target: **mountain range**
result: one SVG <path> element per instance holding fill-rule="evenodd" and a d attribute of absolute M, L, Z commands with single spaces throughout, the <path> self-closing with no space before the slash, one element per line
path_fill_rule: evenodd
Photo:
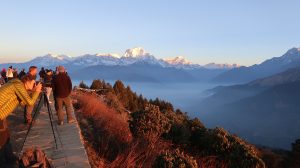
<path fill-rule="evenodd" d="M 300 66 L 268 77 L 259 79 L 243 84 L 228 86 L 217 87 L 208 91 L 212 95 L 198 103 L 193 108 L 201 113 L 202 119 L 210 126 L 220 125 L 235 133 L 253 143 L 279 148 L 290 149 L 290 142 L 299 137 L 300 133 L 300 105 L 298 101 L 300 100 Z"/>
<path fill-rule="evenodd" d="M 209 81 L 214 77 L 230 69 L 238 67 L 238 64 L 229 65 L 231 64 L 217 64 L 213 63 L 205 65 L 201 65 L 193 63 L 181 56 L 165 59 L 159 59 L 147 52 L 141 47 L 136 47 L 138 48 L 127 49 L 123 55 L 121 56 L 117 54 L 88 54 L 80 56 L 72 57 L 65 55 L 61 55 L 49 54 L 37 57 L 27 62 L 15 64 L 16 63 L 4 64 L 0 65 L 2 67 L 7 67 L 11 65 L 19 68 L 28 67 L 31 65 L 35 65 L 39 67 L 52 68 L 52 69 L 59 65 L 64 65 L 67 69 L 70 75 L 75 79 L 84 80 L 82 79 L 87 79 L 91 80 L 96 78 L 100 78 L 108 80 L 116 80 L 118 79 L 128 81 L 167 82 L 165 81 L 174 82 L 174 81 L 181 82 L 190 82 Z"/>
<path fill-rule="evenodd" d="M 150 70 L 145 74 L 142 69 L 132 68 L 133 66 L 144 65 L 145 69 L 158 68 L 164 71 L 172 72 L 174 74 L 160 73 L 156 70 L 152 70 L 162 79 L 167 76 L 160 76 L 160 74 L 170 75 L 179 81 L 185 81 L 185 79 L 176 76 L 177 71 L 180 74 L 187 73 L 187 81 L 204 82 L 202 81 L 218 83 L 246 83 L 256 79 L 263 78 L 286 70 L 295 67 L 300 66 L 300 48 L 293 48 L 287 51 L 286 53 L 279 57 L 274 57 L 265 61 L 260 64 L 256 64 L 248 67 L 235 64 L 220 64 L 212 63 L 204 65 L 200 65 L 189 61 L 181 55 L 173 58 L 167 58 L 161 59 L 157 58 L 140 47 L 125 50 L 123 55 L 107 53 L 103 54 L 89 54 L 73 57 L 62 55 L 49 54 L 37 57 L 27 62 L 15 64 L 16 63 L 1 64 L 0 67 L 7 67 L 11 65 L 20 68 L 27 67 L 31 65 L 36 65 L 40 67 L 53 68 L 58 65 L 62 65 L 66 66 L 70 74 L 73 74 L 74 78 L 78 78 L 83 77 L 77 74 L 80 72 L 87 74 L 86 78 L 100 77 L 93 75 L 95 73 L 90 73 L 91 68 L 97 68 L 93 70 L 98 76 L 101 72 L 96 69 L 106 70 L 106 69 L 112 73 L 105 75 L 99 76 L 104 78 L 114 76 L 120 76 L 124 79 L 128 79 L 136 81 L 145 80 L 144 76 L 151 81 L 153 77 Z M 117 69 L 122 69 L 123 75 L 114 73 L 113 70 L 114 66 Z M 127 68 L 136 70 L 134 73 L 126 70 Z M 123 76 L 126 75 L 136 75 L 137 79 L 131 76 Z"/>
<path fill-rule="evenodd" d="M 126 66 L 135 63 L 142 62 L 155 65 L 159 65 L 163 67 L 172 67 L 180 69 L 195 69 L 199 68 L 216 69 L 230 69 L 235 68 L 240 66 L 236 64 L 221 64 L 211 63 L 203 66 L 198 64 L 192 63 L 182 56 L 179 56 L 172 58 L 159 59 L 151 54 L 146 52 L 143 48 L 139 47 L 135 47 L 137 48 L 127 49 L 123 55 L 107 53 L 103 54 L 87 54 L 79 56 L 74 57 L 66 56 L 68 55 L 47 54 L 43 56 L 39 56 L 29 61 L 24 63 L 16 64 L 12 63 L 13 65 L 20 66 L 24 66 L 28 64 L 32 64 L 45 67 L 51 67 L 59 65 L 69 65 L 85 67 L 93 66 L 97 65 L 114 66 L 118 65 L 122 66 Z"/>
<path fill-rule="evenodd" d="M 267 60 L 265 61 L 260 64 L 256 64 L 248 67 L 242 66 L 241 67 L 232 69 L 219 75 L 213 79 L 216 82 L 220 82 L 240 83 L 244 83 L 249 82 L 256 79 L 266 77 L 277 73 L 282 72 L 288 69 L 300 66 L 300 48 L 293 48 L 289 50 L 285 53 L 285 54 L 279 57 L 275 57 Z"/>

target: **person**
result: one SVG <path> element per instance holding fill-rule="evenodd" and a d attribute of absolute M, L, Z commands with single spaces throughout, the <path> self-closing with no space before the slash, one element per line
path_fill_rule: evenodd
<path fill-rule="evenodd" d="M 5 84 L 5 81 L 3 77 L 1 75 L 0 77 L 0 87 Z"/>
<path fill-rule="evenodd" d="M 44 81 L 44 85 L 46 92 L 47 97 L 49 101 L 49 103 L 53 103 L 50 101 L 50 97 L 52 89 L 52 83 L 53 71 L 51 70 L 46 69 L 46 73 Z"/>
<path fill-rule="evenodd" d="M 54 75 L 58 75 L 59 71 L 58 72 L 58 68 L 57 66 L 54 74 Z"/>
<path fill-rule="evenodd" d="M 17 159 L 15 155 L 14 155 L 12 151 L 12 147 L 9 141 L 9 139 L 10 135 L 8 130 L 6 121 L 4 120 L 0 120 L 0 165 L 4 167 L 9 167 L 14 164 L 15 160 Z"/>
<path fill-rule="evenodd" d="M 42 67 L 39 73 L 40 78 L 43 83 L 44 78 L 46 73 L 44 67 Z"/>
<path fill-rule="evenodd" d="M 13 71 L 12 66 L 10 66 L 7 71 L 6 73 L 7 81 L 14 79 L 13 78 Z"/>
<path fill-rule="evenodd" d="M 7 82 L 6 73 L 6 69 L 4 67 L 1 72 L 1 74 L 2 78 L 6 81 L 4 82 Z"/>
<path fill-rule="evenodd" d="M 31 97 L 27 92 L 27 90 L 26 92 L 27 86 L 22 83 L 23 82 L 18 79 L 13 79 L 1 87 L 0 88 L 0 165 L 6 165 L 13 161 L 12 158 L 13 155 L 11 146 L 9 141 L 10 137 L 9 132 L 7 127 L 6 118 L 9 114 L 13 112 L 14 110 L 19 104 L 24 105 L 34 105 L 37 99 L 38 98 L 42 88 L 41 84 L 36 85 L 33 90 L 34 90 L 34 92 Z"/>
<path fill-rule="evenodd" d="M 19 76 L 19 79 L 21 79 L 26 75 L 25 68 L 22 68 L 22 69 L 18 76 Z"/>
<path fill-rule="evenodd" d="M 23 82 L 26 87 L 26 89 L 29 95 L 30 95 L 35 91 L 33 90 L 36 83 L 37 69 L 37 67 L 35 66 L 31 66 L 29 69 L 28 73 L 27 75 L 23 77 L 21 81 Z M 32 119 L 32 113 L 34 106 L 32 105 L 26 105 L 24 108 L 24 123 L 28 123 L 27 124 L 31 123 Z"/>
<path fill-rule="evenodd" d="M 72 123 L 75 122 L 75 121 L 72 115 L 73 113 L 73 108 L 70 96 L 72 89 L 72 83 L 70 78 L 66 73 L 65 68 L 62 66 L 57 67 L 58 73 L 53 79 L 52 84 L 53 93 L 56 101 L 55 102 L 57 105 L 58 125 L 63 125 L 64 116 L 63 111 L 63 105 L 65 105 L 66 106 L 67 120 L 68 123 Z"/>
<path fill-rule="evenodd" d="M 17 68 L 13 68 L 13 78 L 20 78 L 18 77 L 19 73 L 18 75 L 18 69 Z"/>

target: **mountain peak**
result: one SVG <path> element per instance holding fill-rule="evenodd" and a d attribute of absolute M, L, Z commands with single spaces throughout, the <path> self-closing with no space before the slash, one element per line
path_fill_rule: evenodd
<path fill-rule="evenodd" d="M 136 57 L 150 55 L 150 54 L 145 52 L 145 50 L 141 47 L 134 47 L 136 48 L 128 49 L 126 50 L 123 56 L 126 57 Z"/>
<path fill-rule="evenodd" d="M 101 57 L 109 57 L 120 58 L 120 55 L 116 53 L 97 53 L 96 56 Z"/>
<path fill-rule="evenodd" d="M 240 65 L 236 64 L 227 64 L 229 63 L 221 64 L 214 63 L 210 63 L 203 66 L 206 68 L 211 69 L 231 69 L 240 67 Z"/>
<path fill-rule="evenodd" d="M 177 64 L 187 65 L 188 64 L 192 64 L 192 63 L 182 56 L 178 56 L 173 58 L 169 58 L 163 59 L 163 60 L 170 64 L 176 65 Z"/>
<path fill-rule="evenodd" d="M 49 54 L 47 54 L 44 56 L 42 57 L 48 57 L 55 58 L 61 60 L 65 59 L 66 58 L 71 58 L 71 57 L 67 55 L 59 54 L 47 53 Z"/>
<path fill-rule="evenodd" d="M 290 49 L 287 51 L 287 54 L 294 54 L 300 52 L 300 47 L 298 48 L 295 47 Z"/>

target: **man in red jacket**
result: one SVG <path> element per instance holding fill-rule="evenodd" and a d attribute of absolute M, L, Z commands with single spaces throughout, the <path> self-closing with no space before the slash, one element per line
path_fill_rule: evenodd
<path fill-rule="evenodd" d="M 63 66 L 59 66 L 58 69 L 58 74 L 54 76 L 52 83 L 53 93 L 54 96 L 56 101 L 57 111 L 58 119 L 58 123 L 59 125 L 63 125 L 64 116 L 63 109 L 63 105 L 65 105 L 66 106 L 67 120 L 68 123 L 72 123 L 76 121 L 74 120 L 73 115 L 73 108 L 70 96 L 72 89 L 72 83 L 70 78 L 67 74 L 64 67 Z"/>

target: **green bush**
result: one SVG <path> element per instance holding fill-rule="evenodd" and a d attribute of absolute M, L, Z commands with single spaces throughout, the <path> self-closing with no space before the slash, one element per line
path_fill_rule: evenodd
<path fill-rule="evenodd" d="M 163 134 L 168 132 L 169 131 L 171 126 L 168 119 L 166 118 L 164 114 L 160 112 L 159 107 L 154 105 L 148 104 L 144 110 L 137 112 L 131 114 L 132 119 L 129 121 L 130 125 L 130 129 L 132 133 L 135 137 L 144 137 L 148 138 L 153 137 L 159 137 Z"/>
<path fill-rule="evenodd" d="M 153 168 L 197 168 L 198 166 L 196 160 L 195 160 L 191 157 L 183 153 L 182 153 L 178 150 L 177 150 L 174 152 L 166 151 L 166 152 L 158 156 L 155 161 L 153 165 Z"/>
<path fill-rule="evenodd" d="M 254 147 L 248 144 L 236 136 L 229 134 L 225 129 L 216 127 L 218 128 L 208 130 L 202 129 L 197 129 L 193 132 L 192 137 L 193 139 L 192 144 L 198 146 L 200 150 L 202 150 L 203 155 L 217 155 L 222 159 L 226 160 L 229 166 L 233 168 L 239 167 L 248 168 L 256 167 L 254 168 L 264 168 L 265 166 L 264 162 L 259 158 L 257 153 Z"/>

